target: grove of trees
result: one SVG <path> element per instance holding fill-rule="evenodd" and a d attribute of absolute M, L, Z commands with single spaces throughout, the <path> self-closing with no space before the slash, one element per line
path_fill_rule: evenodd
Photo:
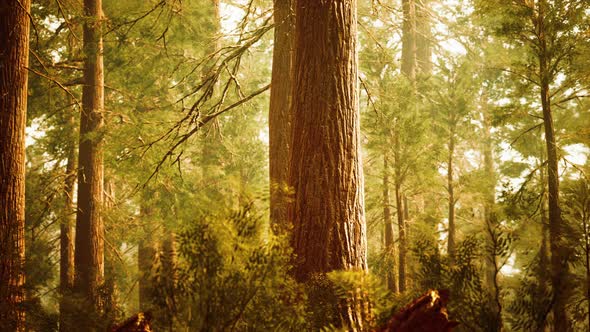
<path fill-rule="evenodd" d="M 0 331 L 122 331 L 137 322 L 156 331 L 337 331 L 412 331 L 420 328 L 441 331 L 590 331 L 590 2 L 586 0 L 82 0 L 6 0 L 0 3 Z"/>

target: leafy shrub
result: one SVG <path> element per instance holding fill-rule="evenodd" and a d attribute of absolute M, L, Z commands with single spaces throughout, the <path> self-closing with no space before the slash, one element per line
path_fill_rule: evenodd
<path fill-rule="evenodd" d="M 198 219 L 179 234 L 178 239 L 179 259 L 174 268 L 176 277 L 174 288 L 159 298 L 168 297 L 165 308 L 174 321 L 174 325 L 187 327 L 192 331 L 206 331 L 242 330 L 255 331 L 284 330 L 301 330 L 306 323 L 303 306 L 305 294 L 298 284 L 288 276 L 289 261 L 290 253 L 283 237 L 274 236 L 268 229 L 262 217 L 254 211 L 253 206 L 249 205 L 228 216 L 204 216 Z M 161 271 L 155 275 L 159 276 L 170 271 Z"/>

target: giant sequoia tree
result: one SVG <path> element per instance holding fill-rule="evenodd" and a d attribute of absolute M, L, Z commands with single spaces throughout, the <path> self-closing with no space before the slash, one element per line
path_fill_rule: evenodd
<path fill-rule="evenodd" d="M 23 295 L 24 273 L 23 269 L 25 249 L 24 238 L 25 211 L 25 126 L 27 99 L 29 36 L 29 20 L 30 0 L 10 0 L 0 3 L 0 331 L 24 331 L 24 318 Z"/>
<path fill-rule="evenodd" d="M 353 270 L 363 270 L 367 269 L 366 254 L 366 231 L 364 210 L 363 178 L 361 161 L 357 83 L 356 0 L 334 0 L 310 1 L 300 0 L 296 4 L 296 18 L 293 102 L 293 121 L 290 160 L 290 183 L 295 193 L 289 204 L 288 215 L 293 224 L 292 244 L 295 256 L 294 276 L 304 282 L 314 275 L 342 269 Z"/>
<path fill-rule="evenodd" d="M 95 314 L 100 312 L 100 299 L 99 288 L 103 282 L 104 272 L 104 231 L 102 211 L 104 183 L 104 176 L 102 131 L 104 122 L 104 78 L 102 28 L 103 21 L 102 0 L 84 0 L 84 7 L 84 83 L 82 97 L 82 109 L 80 123 L 79 163 L 78 180 L 78 205 L 76 225 L 75 254 L 75 286 L 76 290 L 92 309 Z M 97 317 L 89 317 L 88 326 L 92 325 L 91 319 Z"/>

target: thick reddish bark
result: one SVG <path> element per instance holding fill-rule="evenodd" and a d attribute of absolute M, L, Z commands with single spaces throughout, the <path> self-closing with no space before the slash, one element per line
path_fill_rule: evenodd
<path fill-rule="evenodd" d="M 307 281 L 313 274 L 321 274 L 336 270 L 352 270 L 363 271 L 367 270 L 366 251 L 366 228 L 365 221 L 362 165 L 360 153 L 360 131 L 357 83 L 357 8 L 355 0 L 321 0 L 317 1 L 297 0 L 296 8 L 295 48 L 292 127 L 289 183 L 294 192 L 288 206 L 288 218 L 293 224 L 292 245 L 295 257 L 293 273 L 299 281 Z M 348 302 L 341 311 L 343 315 L 343 324 L 351 328 L 362 324 L 361 309 Z"/>
<path fill-rule="evenodd" d="M 80 126 L 78 189 L 78 206 L 76 223 L 75 256 L 75 289 L 87 303 L 94 316 L 88 318 L 87 326 L 91 327 L 95 325 L 91 320 L 97 318 L 101 314 L 99 289 L 102 285 L 104 277 L 104 229 L 102 213 L 104 182 L 103 147 L 104 85 L 102 32 L 101 28 L 103 19 L 102 6 L 102 0 L 84 0 L 84 7 L 85 19 L 83 28 L 84 32 L 84 53 L 85 57 L 84 74 L 84 80 Z"/>
<path fill-rule="evenodd" d="M 364 212 L 363 179 L 360 152 L 360 138 L 357 88 L 356 17 L 356 0 L 324 0 L 311 2 L 298 0 L 296 10 L 295 80 L 293 102 L 293 125 L 290 164 L 290 184 L 294 190 L 293 198 L 289 205 L 289 218 L 294 224 L 292 243 L 297 258 L 293 273 L 300 280 L 307 280 L 313 273 L 323 273 L 341 269 L 366 270 L 366 231 Z"/>
<path fill-rule="evenodd" d="M 273 60 L 269 120 L 269 158 L 270 180 L 270 219 L 275 230 L 284 229 L 287 223 L 287 198 L 288 192 L 287 188 L 289 159 L 289 143 L 291 127 L 291 111 L 292 67 L 294 32 L 294 16 L 292 12 L 293 0 L 274 0 L 274 9 L 275 31 L 274 37 Z"/>
<path fill-rule="evenodd" d="M 23 307 L 24 295 L 23 287 L 25 279 L 23 267 L 25 255 L 24 229 L 25 225 L 25 135 L 27 103 L 29 36 L 30 18 L 29 20 L 30 0 L 4 0 L 0 5 L 0 330 L 17 331 L 24 331 L 25 316 Z"/>

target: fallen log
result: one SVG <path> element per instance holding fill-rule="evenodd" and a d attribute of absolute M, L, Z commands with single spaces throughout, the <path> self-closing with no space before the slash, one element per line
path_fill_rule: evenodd
<path fill-rule="evenodd" d="M 148 312 L 143 313 L 141 312 L 123 322 L 111 328 L 111 332 L 152 332 L 150 326 L 150 322 L 152 318 L 151 314 Z"/>
<path fill-rule="evenodd" d="M 374 332 L 449 332 L 460 323 L 449 321 L 446 307 L 449 297 L 448 291 L 440 290 L 430 290 L 423 295 L 412 302 L 401 310 L 390 319 L 385 326 Z"/>

